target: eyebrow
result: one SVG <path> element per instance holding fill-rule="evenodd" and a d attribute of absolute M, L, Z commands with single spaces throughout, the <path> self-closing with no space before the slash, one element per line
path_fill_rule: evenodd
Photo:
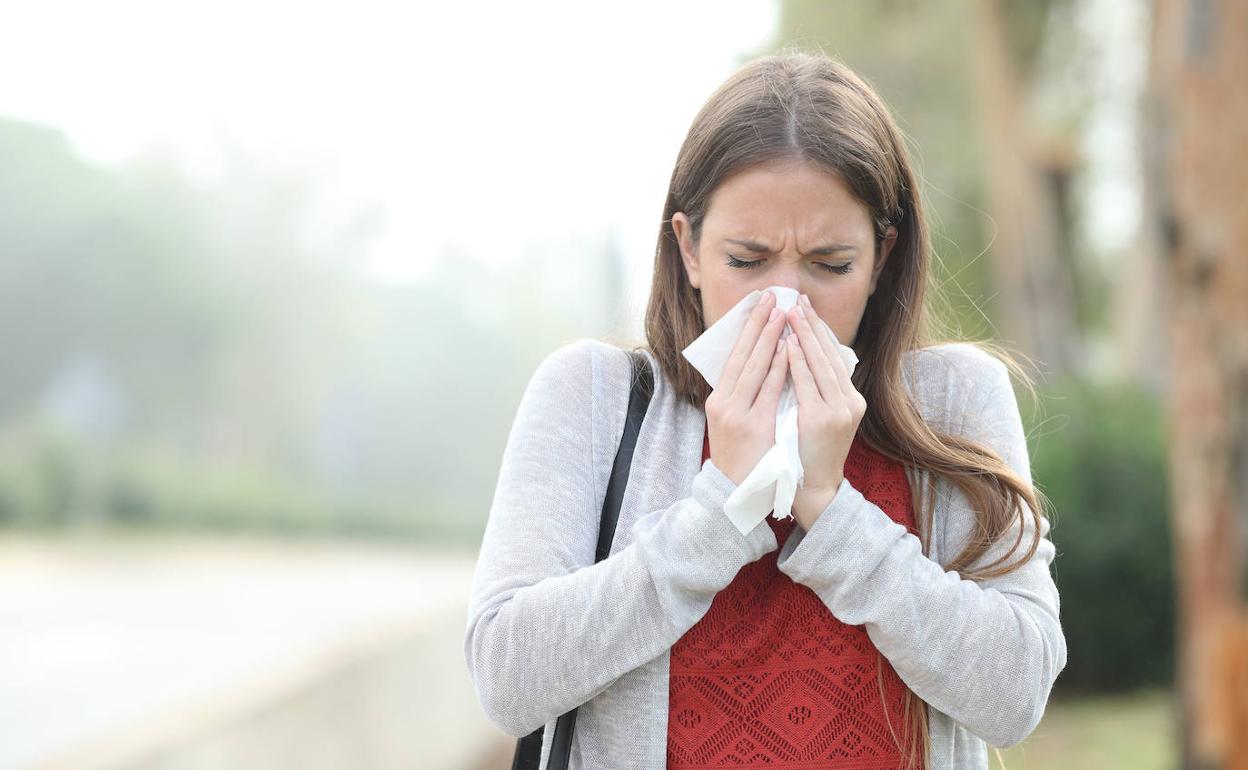
<path fill-rule="evenodd" d="M 820 245 L 803 254 L 803 256 L 828 256 L 848 251 L 858 251 L 857 247 L 851 244 L 833 242 Z M 770 254 L 775 252 L 764 245 L 750 240 L 734 239 L 729 238 L 727 242 L 737 245 L 754 252 Z"/>

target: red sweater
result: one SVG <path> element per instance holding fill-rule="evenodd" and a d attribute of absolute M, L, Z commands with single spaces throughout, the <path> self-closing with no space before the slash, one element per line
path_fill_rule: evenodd
<path fill-rule="evenodd" d="M 903 719 L 905 685 L 868 637 L 864 627 L 840 623 L 810 588 L 794 582 L 777 567 L 778 549 L 743 567 L 727 587 L 715 596 L 708 611 L 671 649 L 667 762 L 668 770 L 721 767 L 820 770 L 879 770 L 905 767 L 888 723 L 906 746 L 908 728 Z M 877 453 L 855 435 L 844 469 L 848 482 L 916 536 L 908 481 L 901 465 Z M 796 523 L 793 518 L 778 520 L 769 514 L 766 519 L 782 547 Z M 709 457 L 709 434 L 704 437 L 703 462 Z M 884 699 L 877 682 L 879 667 L 883 669 Z"/>

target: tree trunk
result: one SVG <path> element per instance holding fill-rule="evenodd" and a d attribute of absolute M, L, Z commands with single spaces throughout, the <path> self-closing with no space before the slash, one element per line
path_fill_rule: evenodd
<path fill-rule="evenodd" d="M 1000 0 L 980 0 L 976 6 L 976 23 L 972 39 L 977 98 L 989 212 L 989 262 L 994 292 L 994 314 L 999 323 L 998 336 L 1022 352 L 1037 359 L 1048 372 L 1059 374 L 1080 370 L 1083 353 L 1068 259 L 1063 259 L 1059 203 L 1037 148 L 1042 138 L 1030 130 L 1022 96 L 1026 91 L 1014 67 Z"/>
<path fill-rule="evenodd" d="M 1248 263 L 1243 251 L 1248 245 L 1248 96 L 1243 79 L 1248 70 L 1248 49 L 1242 38 L 1248 26 L 1248 5 L 1238 0 L 1157 0 L 1154 6 L 1152 57 L 1150 65 L 1148 156 L 1149 210 L 1145 221 L 1155 228 L 1164 275 L 1166 324 L 1172 376 L 1167 412 L 1178 601 L 1177 666 L 1183 762 L 1185 768 L 1248 768 L 1248 615 L 1245 611 L 1245 540 L 1248 534 Z"/>

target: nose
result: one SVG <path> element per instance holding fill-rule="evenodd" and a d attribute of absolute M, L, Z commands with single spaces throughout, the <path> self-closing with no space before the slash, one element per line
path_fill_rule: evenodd
<path fill-rule="evenodd" d="M 810 288 L 807 284 L 810 276 L 802 275 L 802 264 L 781 264 L 767 278 L 767 285 L 783 287 L 795 291 L 799 297 L 802 294 L 809 294 Z"/>

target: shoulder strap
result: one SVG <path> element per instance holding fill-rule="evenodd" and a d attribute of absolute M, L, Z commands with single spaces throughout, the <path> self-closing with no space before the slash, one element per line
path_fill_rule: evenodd
<path fill-rule="evenodd" d="M 601 561 L 609 555 L 617 523 L 620 508 L 630 472 L 632 458 L 637 438 L 653 392 L 653 378 L 651 370 L 642 354 L 629 351 L 633 366 L 632 384 L 623 434 L 616 454 L 611 475 L 609 479 L 600 522 L 596 561 Z"/>
<path fill-rule="evenodd" d="M 601 516 L 595 562 L 603 561 L 609 555 L 618 520 L 620 507 L 627 484 L 637 437 L 653 393 L 653 373 L 643 354 L 629 350 L 632 367 L 632 381 L 624 429 L 608 483 Z M 552 744 L 547 770 L 567 770 L 577 711 L 575 707 L 558 718 L 552 739 Z M 512 766 L 513 770 L 537 770 L 540 763 L 540 753 L 544 728 L 539 729 L 520 739 Z"/>

